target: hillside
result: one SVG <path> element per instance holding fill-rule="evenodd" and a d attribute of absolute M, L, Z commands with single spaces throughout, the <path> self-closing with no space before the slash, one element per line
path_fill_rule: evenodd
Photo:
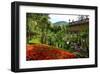
<path fill-rule="evenodd" d="M 64 21 L 60 21 L 52 24 L 56 25 L 68 25 L 68 22 Z"/>

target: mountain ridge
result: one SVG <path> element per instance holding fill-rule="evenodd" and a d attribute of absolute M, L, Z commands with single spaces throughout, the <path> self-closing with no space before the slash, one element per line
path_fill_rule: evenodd
<path fill-rule="evenodd" d="M 52 24 L 56 25 L 68 25 L 68 22 L 64 21 L 59 21 Z"/>

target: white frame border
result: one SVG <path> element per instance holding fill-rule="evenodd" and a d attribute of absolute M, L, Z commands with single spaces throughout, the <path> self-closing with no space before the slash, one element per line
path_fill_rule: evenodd
<path fill-rule="evenodd" d="M 20 44 L 19 51 L 19 67 L 22 68 L 33 68 L 48 67 L 63 66 L 69 66 L 80 65 L 84 65 L 95 64 L 95 10 L 86 9 L 82 9 L 68 8 L 59 8 L 53 7 L 33 6 L 25 6 L 21 5 L 19 8 L 20 12 L 19 13 L 19 20 L 20 18 L 19 27 L 20 33 L 19 37 L 20 35 L 19 40 L 20 41 L 19 44 Z M 80 59 L 67 59 L 67 63 L 65 59 L 63 60 L 51 60 L 35 61 L 26 61 L 26 14 L 27 12 L 38 13 L 50 13 L 67 14 L 71 13 L 69 14 L 78 14 L 78 13 L 82 15 L 89 15 L 89 26 L 90 24 L 89 29 L 89 52 L 90 50 L 89 56 L 91 57 L 87 58 L 83 59 L 84 58 Z"/>

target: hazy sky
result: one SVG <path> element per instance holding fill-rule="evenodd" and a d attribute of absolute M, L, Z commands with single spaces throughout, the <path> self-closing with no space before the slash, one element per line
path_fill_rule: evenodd
<path fill-rule="evenodd" d="M 50 21 L 53 23 L 60 21 L 64 21 L 69 22 L 69 18 L 71 22 L 73 19 L 74 21 L 78 20 L 78 15 L 60 15 L 50 14 L 49 17 L 50 17 Z"/>

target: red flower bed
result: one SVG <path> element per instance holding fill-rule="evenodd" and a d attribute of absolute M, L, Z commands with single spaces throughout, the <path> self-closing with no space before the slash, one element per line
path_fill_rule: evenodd
<path fill-rule="evenodd" d="M 27 45 L 26 49 L 27 47 L 26 55 L 26 59 L 29 60 L 48 60 L 52 59 L 50 60 L 55 59 L 67 59 L 76 58 L 76 55 L 72 53 L 62 50 L 58 49 L 59 48 L 54 48 L 46 45 L 40 44 L 42 45 L 37 44 L 39 45 L 35 44 L 36 45 L 32 44 L 34 45 Z"/>

